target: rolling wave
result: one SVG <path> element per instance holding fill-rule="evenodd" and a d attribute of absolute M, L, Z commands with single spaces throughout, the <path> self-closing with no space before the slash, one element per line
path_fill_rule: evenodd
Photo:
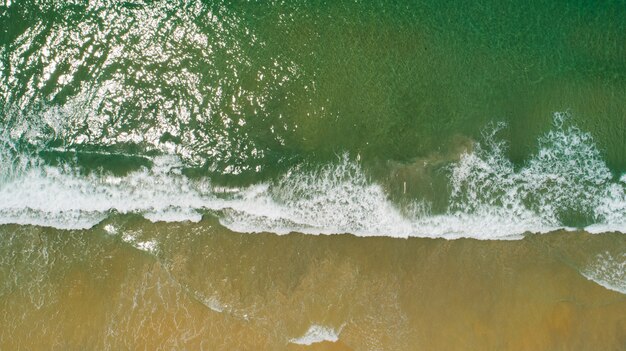
<path fill-rule="evenodd" d="M 150 167 L 142 167 L 123 176 L 102 172 L 81 173 L 79 169 L 68 164 L 51 165 L 38 160 L 36 154 L 26 154 L 11 145 L 9 137 L 5 137 L 1 160 L 4 173 L 9 174 L 0 184 L 0 223 L 30 224 L 63 228 L 89 228 L 113 213 L 138 213 L 152 221 L 199 221 L 207 211 L 218 217 L 223 225 L 237 232 L 270 232 L 284 234 L 295 231 L 312 234 L 350 233 L 361 236 L 426 237 L 497 239 L 518 238 L 526 232 L 547 232 L 562 228 L 586 228 L 593 232 L 613 231 L 626 232 L 626 175 L 616 180 L 608 169 L 590 135 L 571 125 L 564 114 L 555 114 L 553 128 L 539 139 L 538 151 L 519 169 L 505 157 L 506 143 L 497 139 L 498 125 L 469 151 L 460 156 L 460 160 L 449 167 L 450 199 L 446 210 L 441 213 L 432 212 L 426 199 L 414 199 L 407 205 L 393 202 L 383 186 L 370 179 L 359 162 L 344 154 L 336 162 L 311 169 L 296 167 L 274 181 L 239 188 L 215 186 L 209 178 L 189 178 L 184 173 L 182 160 L 175 155 L 152 156 Z"/>

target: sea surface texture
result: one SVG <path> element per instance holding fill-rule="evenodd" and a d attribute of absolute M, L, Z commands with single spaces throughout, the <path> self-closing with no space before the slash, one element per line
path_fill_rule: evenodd
<path fill-rule="evenodd" d="M 626 350 L 626 2 L 622 1 L 297 1 L 0 1 L 0 350 L 56 349 L 61 350 L 185 349 L 230 350 Z"/>

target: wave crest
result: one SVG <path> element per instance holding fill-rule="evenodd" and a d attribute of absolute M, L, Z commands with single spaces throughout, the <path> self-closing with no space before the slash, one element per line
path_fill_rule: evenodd
<path fill-rule="evenodd" d="M 553 129 L 540 138 L 538 151 L 521 167 L 516 167 L 506 156 L 507 144 L 497 138 L 497 133 L 504 125 L 496 125 L 485 134 L 482 141 L 450 168 L 450 199 L 446 211 L 434 214 L 425 200 L 417 199 L 395 203 L 382 186 L 371 180 L 359 162 L 344 154 L 336 162 L 318 167 L 297 166 L 275 181 L 241 188 L 215 187 L 209 179 L 192 179 L 183 174 L 181 160 L 174 156 L 152 157 L 150 167 L 144 166 L 123 176 L 116 176 L 106 172 L 83 173 L 67 164 L 53 166 L 44 164 L 35 154 L 0 146 L 2 168 L 15 175 L 0 182 L 0 223 L 36 224 L 65 228 L 88 228 L 112 213 L 138 213 L 153 221 L 198 221 L 207 210 L 218 216 L 221 223 L 232 230 L 243 232 L 271 232 L 283 234 L 295 231 L 313 234 L 350 233 L 363 236 L 369 235 L 496 239 L 516 237 L 526 232 L 545 232 L 571 226 L 584 227 L 593 232 L 612 231 L 626 232 L 626 176 L 615 182 L 591 136 L 571 125 L 566 114 L 555 114 Z M 23 162 L 29 167 L 15 166 Z"/>

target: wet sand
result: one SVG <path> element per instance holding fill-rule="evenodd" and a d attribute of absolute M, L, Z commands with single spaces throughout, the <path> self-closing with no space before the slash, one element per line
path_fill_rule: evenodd
<path fill-rule="evenodd" d="M 626 238 L 619 234 L 592 235 L 580 232 L 564 232 L 527 236 L 524 240 L 510 241 L 368 238 L 346 235 L 316 236 L 308 235 L 240 234 L 229 231 L 209 217 L 198 223 L 151 223 L 140 217 L 114 217 L 87 231 L 67 231 L 39 227 L 8 225 L 0 226 L 0 350 L 56 349 L 61 350 L 105 349 L 306 350 L 616 350 L 626 349 L 626 296 L 585 278 L 583 273 L 601 253 L 620 258 L 626 250 Z M 302 345 L 293 343 L 302 340 L 313 325 L 333 330 L 338 340 Z"/>

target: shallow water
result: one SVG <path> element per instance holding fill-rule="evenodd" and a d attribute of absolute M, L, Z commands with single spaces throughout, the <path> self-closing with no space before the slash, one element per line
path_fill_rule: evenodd
<path fill-rule="evenodd" d="M 0 349 L 348 349 L 359 350 L 442 349 L 581 350 L 626 348 L 626 49 L 626 8 L 620 0 L 593 4 L 582 1 L 483 1 L 466 3 L 452 1 L 342 2 L 308 1 L 248 3 L 185 1 L 162 3 L 143 2 L 5 1 L 0 6 Z"/>
<path fill-rule="evenodd" d="M 1 243 L 0 344 L 3 349 L 38 349 L 52 346 L 59 349 L 307 349 L 362 350 L 383 349 L 495 349 L 524 350 L 619 349 L 626 345 L 626 300 L 623 277 L 614 281 L 602 276 L 600 265 L 612 269 L 609 257 L 617 260 L 626 248 L 626 241 L 621 234 L 592 235 L 581 232 L 562 232 L 528 236 L 519 241 L 494 241 L 427 239 L 360 238 L 352 235 L 313 236 L 294 233 L 284 236 L 267 233 L 252 235 L 233 233 L 209 217 L 199 223 L 153 223 L 133 216 L 112 218 L 90 230 L 69 231 L 10 225 L 0 227 Z"/>

